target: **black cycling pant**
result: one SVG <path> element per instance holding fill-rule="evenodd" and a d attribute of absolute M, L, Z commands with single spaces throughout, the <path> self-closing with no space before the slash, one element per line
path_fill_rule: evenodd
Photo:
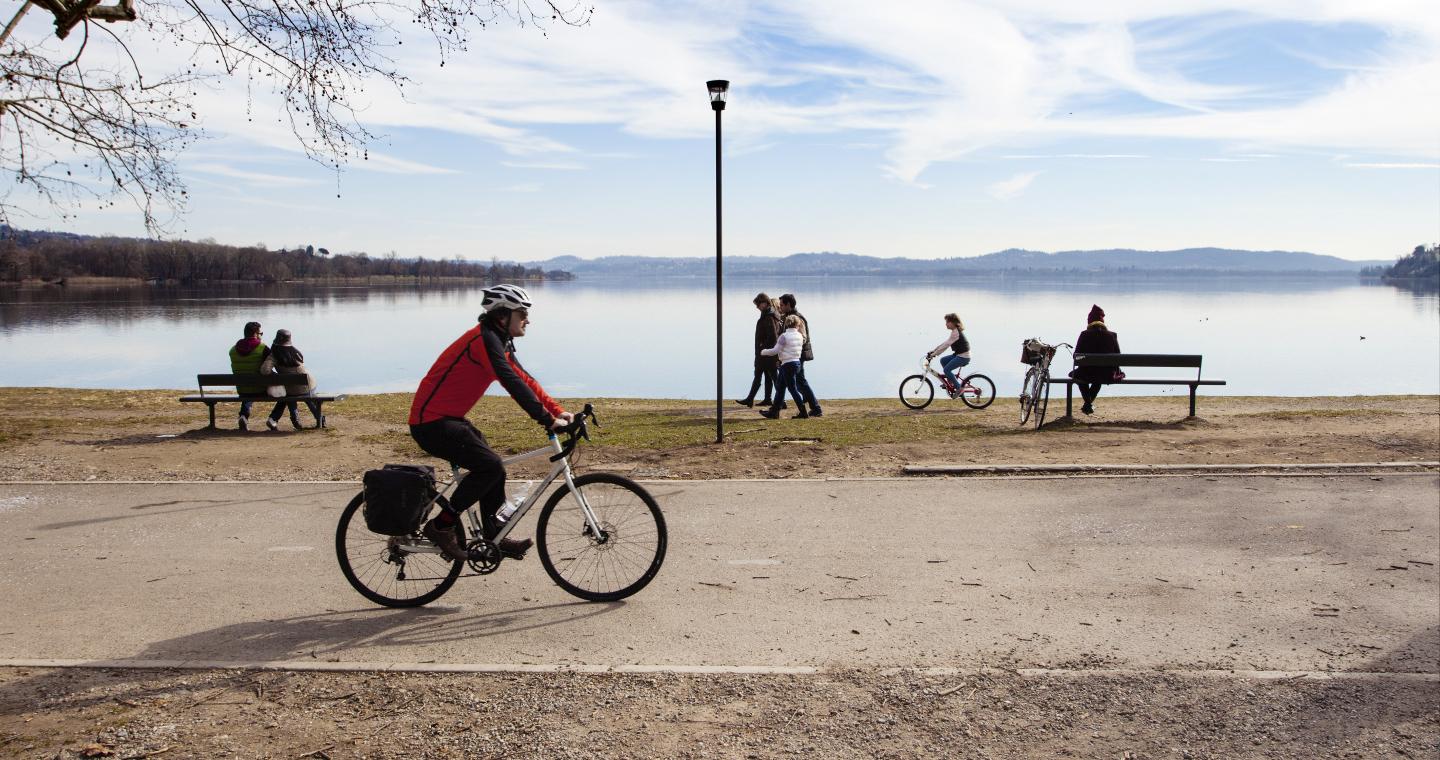
<path fill-rule="evenodd" d="M 482 525 L 487 538 L 493 537 L 499 530 L 494 515 L 505 501 L 505 485 L 506 473 L 501 457 L 490 448 L 483 434 L 466 419 L 446 417 L 442 419 L 410 427 L 412 437 L 424 451 L 469 471 L 450 498 L 450 510 L 457 515 L 478 502 L 481 508 Z"/>

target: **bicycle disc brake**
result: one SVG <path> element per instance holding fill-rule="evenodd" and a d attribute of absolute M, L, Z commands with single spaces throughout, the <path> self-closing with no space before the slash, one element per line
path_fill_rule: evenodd
<path fill-rule="evenodd" d="M 495 572 L 501 563 L 502 557 L 496 545 L 489 541 L 482 538 L 474 538 L 467 544 L 466 549 L 469 557 L 468 564 L 477 574 L 485 575 Z"/>

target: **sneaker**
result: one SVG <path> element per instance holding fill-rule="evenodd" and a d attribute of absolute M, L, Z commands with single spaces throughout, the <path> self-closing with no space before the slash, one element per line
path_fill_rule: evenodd
<path fill-rule="evenodd" d="M 777 419 L 779 416 L 779 410 L 772 406 L 771 408 L 758 410 L 760 415 L 768 419 Z"/>
<path fill-rule="evenodd" d="M 273 432 L 278 432 L 279 426 L 277 420 L 267 417 L 265 420 L 265 424 L 268 429 Z"/>
<path fill-rule="evenodd" d="M 302 425 L 298 414 L 291 414 L 290 417 L 291 424 L 294 430 L 302 430 Z"/>
<path fill-rule="evenodd" d="M 754 403 L 752 399 L 737 399 L 734 403 L 747 407 L 753 407 Z"/>
<path fill-rule="evenodd" d="M 245 416 L 238 416 L 238 429 L 242 431 L 248 431 L 248 418 Z"/>
<path fill-rule="evenodd" d="M 523 560 L 526 554 L 533 544 L 533 540 L 528 538 L 522 539 L 515 539 L 505 538 L 498 542 L 497 547 L 502 555 L 508 558 L 516 560 Z"/>
<path fill-rule="evenodd" d="M 452 560 L 461 561 L 468 561 L 468 555 L 455 536 L 454 526 L 446 527 L 438 525 L 434 518 L 423 525 L 422 534 L 440 548 L 444 554 Z"/>
<path fill-rule="evenodd" d="M 1092 415 L 1094 412 L 1093 406 L 1087 403 L 1082 406 L 1081 412 L 1087 415 Z"/>
<path fill-rule="evenodd" d="M 819 417 L 823 416 L 823 412 L 821 408 L 817 407 L 809 410 L 808 415 L 812 417 Z"/>

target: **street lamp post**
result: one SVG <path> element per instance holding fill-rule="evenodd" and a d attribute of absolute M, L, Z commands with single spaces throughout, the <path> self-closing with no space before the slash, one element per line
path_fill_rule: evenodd
<path fill-rule="evenodd" d="M 721 112 L 725 109 L 729 80 L 711 80 L 706 83 L 712 108 L 715 114 L 715 182 L 716 244 L 716 369 L 717 379 L 716 402 L 716 444 L 724 443 L 723 422 L 723 320 L 722 286 L 723 276 L 722 264 L 721 125 Z"/>

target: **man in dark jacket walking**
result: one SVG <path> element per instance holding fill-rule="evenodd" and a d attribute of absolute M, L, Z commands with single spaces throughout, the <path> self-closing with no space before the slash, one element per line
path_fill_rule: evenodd
<path fill-rule="evenodd" d="M 808 406 L 808 416 L 815 417 L 824 416 L 806 376 L 804 365 L 814 358 L 808 321 L 796 308 L 797 302 L 793 294 L 786 293 L 779 297 L 779 312 L 782 317 L 792 314 L 796 315 L 801 323 L 800 331 L 804 337 L 804 341 L 801 356 L 801 367 L 795 378 L 795 386 L 803 398 L 796 399 L 797 406 L 802 403 Z M 783 399 L 784 387 L 777 388 L 775 406 L 779 408 Z"/>
<path fill-rule="evenodd" d="M 1121 354 L 1116 333 L 1110 331 L 1104 321 L 1106 313 L 1097 305 L 1093 305 L 1087 317 L 1087 328 L 1076 338 L 1074 354 Z M 1124 373 L 1117 367 L 1077 367 L 1071 371 L 1071 377 L 1076 380 L 1083 399 L 1082 412 L 1087 415 L 1094 414 L 1093 403 L 1103 384 L 1124 378 Z"/>
<path fill-rule="evenodd" d="M 744 406 L 752 407 L 763 380 L 765 394 L 760 404 L 767 407 L 772 403 L 771 398 L 773 389 L 777 382 L 778 363 L 775 356 L 763 356 L 761 351 L 774 346 L 780 333 L 780 319 L 773 307 L 769 297 L 766 293 L 761 292 L 752 300 L 760 313 L 756 324 L 754 338 L 754 374 L 751 387 L 746 397 L 735 402 Z"/>

